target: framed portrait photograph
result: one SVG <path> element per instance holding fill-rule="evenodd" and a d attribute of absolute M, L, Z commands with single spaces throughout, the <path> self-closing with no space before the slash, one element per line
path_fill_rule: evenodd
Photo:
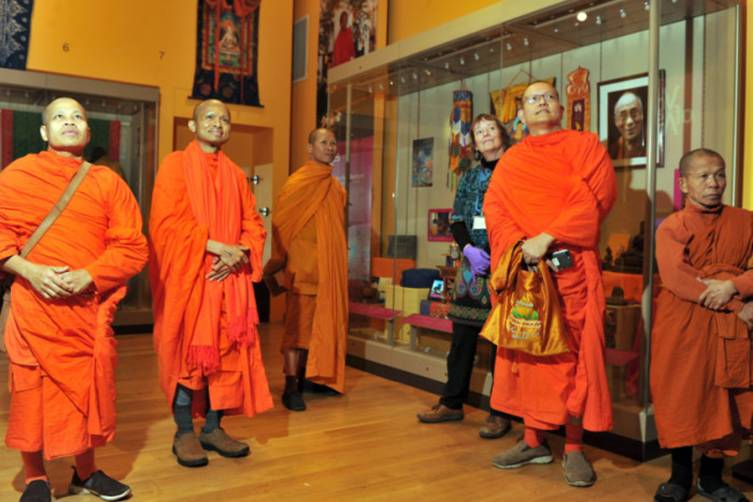
<path fill-rule="evenodd" d="M 453 238 L 450 228 L 450 215 L 452 211 L 451 207 L 446 209 L 429 209 L 428 214 L 428 241 L 452 242 Z"/>
<path fill-rule="evenodd" d="M 413 140 L 412 147 L 412 160 L 411 183 L 411 187 L 415 188 L 422 187 L 431 187 L 433 183 L 433 148 L 434 138 L 422 138 Z"/>
<path fill-rule="evenodd" d="M 648 74 L 641 74 L 598 83 L 598 121 L 599 137 L 606 146 L 615 167 L 645 167 L 646 163 L 647 134 L 646 128 L 648 93 Z M 665 117 L 665 71 L 660 69 L 659 82 L 657 148 L 657 166 L 664 166 Z"/>

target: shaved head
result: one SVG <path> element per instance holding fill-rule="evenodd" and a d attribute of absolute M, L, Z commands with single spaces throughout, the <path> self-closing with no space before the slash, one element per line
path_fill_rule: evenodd
<path fill-rule="evenodd" d="M 704 148 L 698 148 L 684 154 L 681 158 L 679 164 L 679 169 L 681 177 L 687 177 L 692 167 L 696 162 L 705 158 L 716 162 L 723 167 L 725 167 L 725 162 L 722 156 L 717 152 L 713 150 Z"/>
<path fill-rule="evenodd" d="M 228 116 L 230 116 L 230 111 L 226 104 L 220 100 L 216 99 L 208 99 L 203 101 L 202 101 L 196 105 L 193 111 L 192 117 L 194 121 L 198 120 L 201 116 L 207 106 L 218 106 L 222 107 Z"/>
<path fill-rule="evenodd" d="M 71 107 L 78 107 L 83 113 L 86 117 L 86 111 L 82 105 L 76 100 L 72 98 L 68 97 L 59 97 L 50 102 L 44 109 L 42 113 L 42 122 L 44 126 L 48 125 L 50 116 L 50 112 L 54 109 L 60 106 Z"/>
<path fill-rule="evenodd" d="M 336 136 L 335 132 L 331 129 L 327 128 L 318 128 L 311 131 L 308 136 L 308 144 L 312 145 L 317 141 L 317 136 L 321 133 L 330 133 L 334 136 Z"/>

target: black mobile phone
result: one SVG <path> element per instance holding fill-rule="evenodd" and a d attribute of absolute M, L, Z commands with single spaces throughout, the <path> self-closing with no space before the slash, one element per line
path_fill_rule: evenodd
<path fill-rule="evenodd" d="M 572 256 L 568 249 L 561 249 L 552 253 L 551 257 L 551 261 L 554 266 L 559 270 L 563 270 L 572 267 L 573 263 Z"/>

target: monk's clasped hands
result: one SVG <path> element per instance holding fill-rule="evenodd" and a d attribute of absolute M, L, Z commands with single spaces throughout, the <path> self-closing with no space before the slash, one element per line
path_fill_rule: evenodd
<path fill-rule="evenodd" d="M 731 300 L 734 295 L 738 293 L 737 289 L 732 281 L 728 280 L 722 280 L 698 278 L 700 282 L 708 287 L 700 294 L 698 301 L 701 305 L 712 310 L 720 310 Z"/>
<path fill-rule="evenodd" d="M 211 272 L 205 276 L 207 280 L 214 281 L 222 281 L 231 274 L 239 271 L 249 263 L 248 254 L 249 248 L 241 245 L 234 245 L 220 244 L 217 254 L 213 259 Z"/>
<path fill-rule="evenodd" d="M 84 269 L 80 269 L 71 271 L 69 267 L 65 266 L 50 266 L 27 263 L 26 272 L 23 276 L 41 296 L 46 299 L 50 299 L 65 298 L 85 292 L 93 282 L 91 275 Z"/>

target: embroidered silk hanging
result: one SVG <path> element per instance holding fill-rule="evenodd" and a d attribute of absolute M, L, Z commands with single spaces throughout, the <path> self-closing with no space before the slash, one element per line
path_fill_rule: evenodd
<path fill-rule="evenodd" d="M 259 0 L 198 0 L 197 56 L 192 98 L 203 99 L 216 98 L 224 102 L 255 106 L 260 106 L 257 72 Z"/>
<path fill-rule="evenodd" d="M 26 70 L 30 31 L 30 26 L 33 4 L 33 0 L 0 0 L 0 67 Z"/>
<path fill-rule="evenodd" d="M 568 83 L 566 88 L 567 98 L 567 126 L 571 129 L 581 131 L 590 131 L 590 93 L 589 70 L 579 67 L 567 75 Z"/>
<path fill-rule="evenodd" d="M 453 92 L 453 106 L 450 118 L 451 136 L 450 150 L 449 154 L 450 162 L 450 171 L 456 175 L 463 171 L 471 166 L 473 157 L 471 134 L 471 125 L 473 118 L 473 112 L 472 93 L 467 90 L 459 90 Z"/>

